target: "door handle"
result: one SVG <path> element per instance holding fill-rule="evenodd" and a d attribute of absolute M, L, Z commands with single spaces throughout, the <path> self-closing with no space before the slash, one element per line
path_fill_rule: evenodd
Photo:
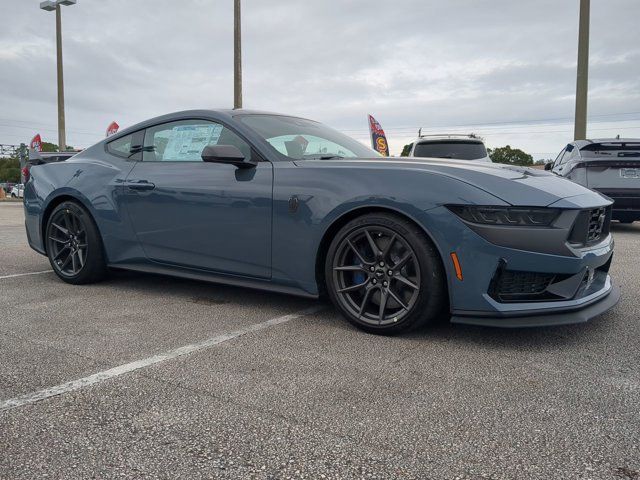
<path fill-rule="evenodd" d="M 133 181 L 128 181 L 127 180 L 126 185 L 129 189 L 142 191 L 143 190 L 151 190 L 155 188 L 155 184 L 151 183 L 146 180 L 131 180 Z"/>

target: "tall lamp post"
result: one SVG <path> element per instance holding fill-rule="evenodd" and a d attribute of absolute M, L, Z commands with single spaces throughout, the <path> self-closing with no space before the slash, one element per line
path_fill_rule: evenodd
<path fill-rule="evenodd" d="M 64 93 L 63 70 L 62 47 L 61 16 L 61 5 L 73 5 L 77 3 L 77 0 L 48 0 L 40 3 L 40 9 L 47 11 L 56 11 L 56 38 L 57 60 L 57 90 L 58 112 L 58 141 L 59 151 L 66 151 L 66 146 L 65 115 L 64 108 Z"/>
<path fill-rule="evenodd" d="M 242 73 L 241 50 L 241 0 L 234 0 L 234 109 L 242 108 Z"/>
<path fill-rule="evenodd" d="M 590 0 L 580 0 L 579 31 L 577 72 L 574 135 L 574 140 L 579 140 L 586 139 L 587 115 L 588 83 L 589 41 L 590 5 Z"/>

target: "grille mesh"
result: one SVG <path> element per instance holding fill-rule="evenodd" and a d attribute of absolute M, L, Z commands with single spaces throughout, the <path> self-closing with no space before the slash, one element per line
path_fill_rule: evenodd
<path fill-rule="evenodd" d="M 593 244 L 600 241 L 609 234 L 609 229 L 611 217 L 611 206 L 607 207 L 600 207 L 593 209 L 580 211 L 577 217 L 568 240 L 573 246 L 581 247 Z"/>
<path fill-rule="evenodd" d="M 589 218 L 587 238 L 587 242 L 593 242 L 598 240 L 601 236 L 604 230 L 606 222 L 606 209 L 603 207 L 591 210 L 589 214 Z"/>
<path fill-rule="evenodd" d="M 499 270 L 493 282 L 491 295 L 499 301 L 507 302 L 510 301 L 539 300 L 544 298 L 547 287 L 552 283 L 556 276 L 555 274 L 534 272 L 519 271 Z"/>

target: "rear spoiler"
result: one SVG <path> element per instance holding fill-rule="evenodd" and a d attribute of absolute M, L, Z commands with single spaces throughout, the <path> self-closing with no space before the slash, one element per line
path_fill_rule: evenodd
<path fill-rule="evenodd" d="M 636 141 L 609 141 L 605 142 L 599 142 L 591 143 L 586 145 L 579 150 L 583 151 L 635 151 L 640 152 L 640 142 Z M 623 154 L 618 156 L 624 156 Z"/>
<path fill-rule="evenodd" d="M 40 151 L 33 149 L 29 149 L 28 156 L 28 163 L 31 165 L 39 165 L 44 163 L 40 154 Z"/>
<path fill-rule="evenodd" d="M 56 152 L 52 152 L 44 157 L 41 152 L 34 149 L 29 149 L 29 153 L 28 162 L 29 165 L 41 165 L 47 163 L 62 161 L 66 160 L 70 158 L 80 152 L 80 150 L 76 151 Z M 64 159 L 60 159 L 61 156 Z"/>

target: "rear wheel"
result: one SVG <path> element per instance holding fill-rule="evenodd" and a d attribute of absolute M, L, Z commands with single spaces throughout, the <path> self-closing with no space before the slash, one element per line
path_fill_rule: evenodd
<path fill-rule="evenodd" d="M 54 271 L 63 281 L 74 284 L 83 284 L 97 282 L 106 276 L 107 270 L 101 238 L 94 222 L 89 213 L 77 203 L 68 201 L 57 206 L 51 214 L 47 223 L 46 234 L 47 255 Z"/>
<path fill-rule="evenodd" d="M 325 263 L 325 275 L 328 293 L 334 304 L 351 323 L 371 333 L 392 334 L 418 327 L 433 321 L 440 316 L 446 301 L 445 277 L 438 253 L 422 231 L 411 222 L 393 214 L 380 213 L 363 215 L 351 221 L 340 230 L 330 245 Z"/>

